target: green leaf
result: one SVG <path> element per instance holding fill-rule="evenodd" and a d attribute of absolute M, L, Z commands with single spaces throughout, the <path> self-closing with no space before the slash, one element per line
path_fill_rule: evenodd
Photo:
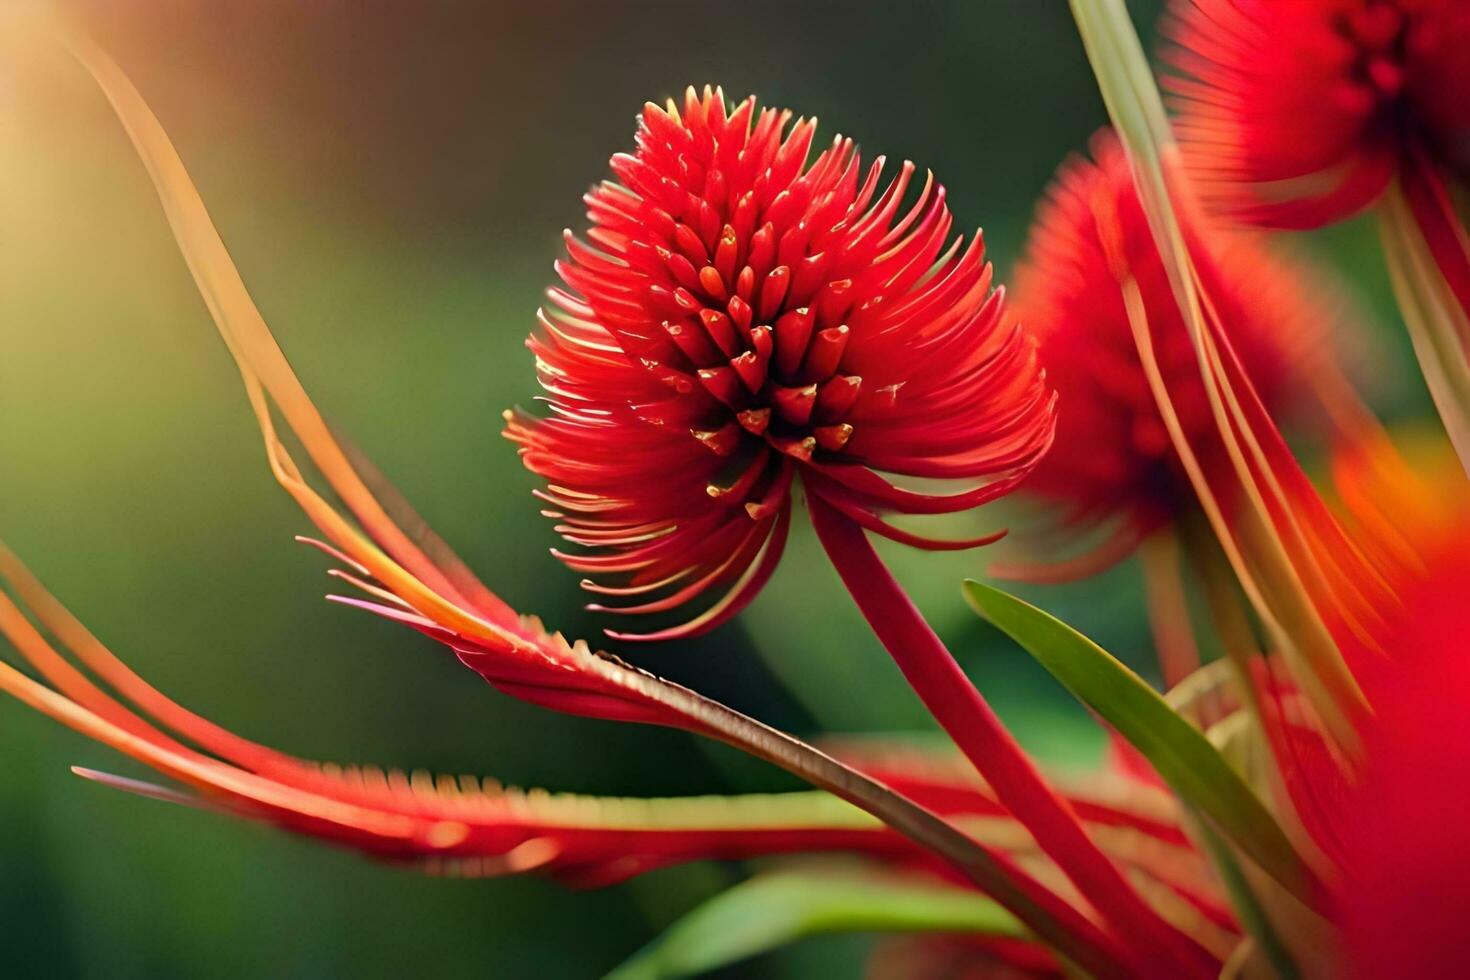
<path fill-rule="evenodd" d="M 1000 590 L 969 579 L 963 587 L 972 608 L 1022 646 L 1080 700 L 1098 714 L 1145 757 L 1170 787 L 1281 885 L 1311 907 L 1320 906 L 1320 885 L 1272 815 L 1233 767 L 1200 731 L 1169 707 L 1165 700 L 1133 671 L 1083 635 L 1047 613 Z"/>
<path fill-rule="evenodd" d="M 1108 113 L 1133 166 L 1138 193 L 1172 285 L 1181 304 L 1192 305 L 1197 301 L 1188 272 L 1189 254 L 1175 214 L 1164 174 L 1167 158 L 1177 153 L 1165 108 L 1141 42 L 1129 16 L 1125 0 L 1070 0 L 1072 11 Z"/>
<path fill-rule="evenodd" d="M 1255 944 L 1255 949 L 1280 980 L 1298 980 L 1301 973 L 1258 897 L 1255 893 L 1231 850 L 1209 824 L 1199 819 L 1197 814 L 1192 814 L 1201 841 L 1231 899 L 1231 903 L 1242 926 Z"/>
<path fill-rule="evenodd" d="M 725 891 L 693 911 L 607 976 L 606 980 L 654 980 L 695 975 L 765 952 L 807 936 L 841 932 L 964 932 L 1013 937 L 1028 935 L 1018 921 L 994 902 L 974 891 L 937 885 L 929 881 L 898 874 L 795 870 L 763 874 Z"/>

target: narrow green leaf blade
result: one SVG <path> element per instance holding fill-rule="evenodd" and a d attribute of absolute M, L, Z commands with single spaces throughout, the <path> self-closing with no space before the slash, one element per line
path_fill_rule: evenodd
<path fill-rule="evenodd" d="M 1264 870 L 1309 906 L 1320 907 L 1321 890 L 1315 877 L 1259 798 L 1205 736 L 1175 711 L 1137 674 L 1083 635 L 1047 613 L 1000 590 L 969 579 L 963 585 L 967 600 L 981 616 L 1006 633 L 1147 758 L 1170 787 Z"/>
<path fill-rule="evenodd" d="M 807 936 L 841 932 L 962 932 L 1011 937 L 1027 935 L 1016 919 L 994 902 L 971 890 L 947 887 L 901 875 L 810 870 L 775 872 L 755 877 L 724 892 L 700 906 L 607 976 L 606 980 L 654 980 L 695 975 L 765 952 Z"/>
<path fill-rule="evenodd" d="M 1199 837 L 1231 899 L 1232 905 L 1247 935 L 1254 941 L 1256 950 L 1281 980 L 1299 980 L 1301 972 L 1228 846 L 1208 823 L 1195 819 Z"/>
<path fill-rule="evenodd" d="M 1462 339 L 1469 326 L 1466 315 L 1438 266 L 1400 186 L 1393 186 L 1385 198 L 1379 217 L 1384 251 L 1397 301 L 1425 380 L 1448 435 L 1464 467 L 1470 473 L 1470 365 Z"/>

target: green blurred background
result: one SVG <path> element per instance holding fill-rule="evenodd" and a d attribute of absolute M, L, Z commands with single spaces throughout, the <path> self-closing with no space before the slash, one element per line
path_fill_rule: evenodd
<path fill-rule="evenodd" d="M 554 536 L 528 493 L 534 484 L 499 433 L 501 408 L 535 396 L 531 361 L 522 345 L 566 227 L 582 223 L 581 193 L 630 140 L 639 106 L 705 80 L 819 117 L 874 152 L 915 159 L 946 182 L 959 227 L 982 226 L 1003 278 L 1020 248 L 1033 205 L 1057 162 L 1105 118 L 1064 3 L 1031 0 L 937 3 L 510 3 L 170 0 L 60 4 L 119 60 L 169 129 L 257 299 L 311 392 L 497 591 L 575 636 L 597 634 L 571 574 L 546 554 Z M 491 774 L 509 783 L 602 794 L 673 794 L 793 788 L 779 773 L 683 735 L 555 716 L 499 696 L 429 641 L 319 599 L 328 588 L 321 557 L 290 542 L 306 522 L 271 481 L 235 374 L 179 258 L 149 184 L 103 100 L 78 69 L 40 49 L 0 66 L 0 533 L 112 647 L 165 692 L 239 732 L 309 758 Z M 132 772 L 120 759 L 8 701 L 0 704 L 0 970 L 20 976 L 597 976 L 743 870 L 730 865 L 674 869 L 600 892 L 574 892 L 540 880 L 432 880 L 261 828 L 113 793 L 70 776 L 71 763 Z M 880 730 L 926 733 L 930 727 L 802 528 L 771 588 L 731 627 L 677 648 L 621 652 L 746 711 L 802 734 Z M 1027 744 L 1060 764 L 1085 764 L 1099 746 L 1089 722 L 1015 651 L 970 620 L 957 597 L 960 576 L 982 572 L 987 554 L 934 555 L 888 550 L 900 576 Z M 1150 655 L 1132 566 L 1091 584 L 1029 593 L 1147 670 Z M 857 976 L 869 939 L 814 940 L 729 973 L 749 977 Z M 1386 296 L 1370 229 L 1359 224 L 1319 240 L 1385 322 Z M 1374 397 L 1393 415 L 1421 413 L 1423 394 L 1379 381 Z M 1409 377 L 1396 331 L 1384 328 L 1376 378 Z M 995 509 L 964 520 L 985 527 L 1026 516 Z M 1153 24 L 1157 4 L 1136 3 L 1140 24 Z"/>

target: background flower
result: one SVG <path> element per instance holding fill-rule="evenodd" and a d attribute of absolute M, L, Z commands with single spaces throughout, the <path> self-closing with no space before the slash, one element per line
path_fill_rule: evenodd
<path fill-rule="evenodd" d="M 1053 502 L 1070 529 L 1103 528 L 1107 535 L 1091 557 L 1057 568 L 1060 574 L 1080 574 L 1121 559 L 1150 533 L 1198 510 L 1197 500 L 1174 448 L 1141 365 L 1119 277 L 1136 281 L 1159 365 L 1180 422 L 1213 484 L 1223 485 L 1230 465 L 1219 443 L 1197 356 L 1137 196 L 1129 166 L 1115 135 L 1105 129 L 1091 140 L 1091 159 L 1075 157 L 1063 165 L 1038 212 L 1015 282 L 1013 314 L 1037 336 L 1048 379 L 1059 395 L 1055 445 L 1023 486 L 1023 492 Z M 1222 288 L 1215 298 L 1232 345 L 1267 408 L 1279 416 L 1291 409 L 1329 359 L 1333 329 L 1343 317 L 1315 270 L 1270 248 L 1256 236 L 1202 227 L 1196 231 L 1217 262 Z"/>
<path fill-rule="evenodd" d="M 1375 201 L 1396 171 L 1416 152 L 1427 152 L 1463 176 L 1470 165 L 1470 82 L 1459 66 L 1470 39 L 1470 12 L 1454 0 L 1302 0 L 1283 4 L 1262 0 L 1176 0 L 1165 27 L 1176 46 L 1166 55 L 1181 74 L 1170 80 L 1181 111 L 1179 129 L 1208 192 L 1213 191 L 1226 208 L 1250 220 L 1290 226 L 1314 226 L 1341 219 Z"/>

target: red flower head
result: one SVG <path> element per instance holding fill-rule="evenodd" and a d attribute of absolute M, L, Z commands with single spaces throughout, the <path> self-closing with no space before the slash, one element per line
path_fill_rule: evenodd
<path fill-rule="evenodd" d="M 1126 156 L 1111 131 L 1104 131 L 1092 140 L 1093 161 L 1079 158 L 1064 164 L 1039 212 L 1017 280 L 1015 312 L 1036 337 L 1059 402 L 1055 445 L 1026 483 L 1024 491 L 1066 506 L 1068 522 L 1086 524 L 1117 522 L 1117 533 L 1098 554 L 1100 559 L 1119 559 L 1144 536 L 1195 505 L 1195 498 L 1143 370 L 1125 302 L 1124 278 L 1136 283 L 1150 329 L 1155 359 L 1191 446 L 1218 447 L 1217 431 L 1193 346 L 1136 193 Z M 1213 297 L 1234 349 L 1267 407 L 1282 403 L 1309 352 L 1320 340 L 1325 312 L 1302 285 L 1303 270 L 1280 262 L 1250 236 L 1210 234 L 1206 240 L 1221 273 L 1218 293 Z M 1221 451 L 1200 455 L 1207 473 L 1231 466 Z"/>
<path fill-rule="evenodd" d="M 880 186 L 881 158 L 864 171 L 853 141 L 840 137 L 808 164 L 816 121 L 757 106 L 753 97 L 728 110 L 722 93 L 706 88 L 702 97 L 690 88 L 682 108 L 647 105 L 640 116 L 636 152 L 611 158 L 617 182 L 603 182 L 586 195 L 592 226 L 585 242 L 567 233 L 567 258 L 556 266 L 567 288 L 552 288 L 539 333 L 529 340 L 554 415 L 545 420 L 509 413 L 507 436 L 521 444 L 526 465 L 550 483 L 543 493 L 565 538 L 593 553 L 559 555 L 572 567 L 602 581 L 584 583 L 591 591 L 634 600 L 623 613 L 665 612 L 718 587 L 725 595 L 686 625 L 639 638 L 664 638 L 712 629 L 744 607 L 774 571 L 788 531 L 793 477 L 799 474 L 806 490 L 870 530 L 925 548 L 968 547 L 991 539 L 936 542 L 890 526 L 880 513 L 937 513 L 964 510 L 1005 493 L 1034 465 L 1051 438 L 1051 405 L 1031 342 L 1002 319 L 1002 292 L 993 291 L 980 237 L 946 243 L 952 221 L 943 190 L 930 177 L 906 205 L 914 165 L 906 163 L 886 186 Z M 961 482 L 961 491 L 940 497 L 895 486 L 876 472 Z"/>
<path fill-rule="evenodd" d="M 1168 57 L 1188 77 L 1169 80 L 1179 98 L 1181 136 L 1190 147 L 1207 189 L 1219 191 L 1227 208 L 1250 221 L 1307 228 L 1340 219 L 1373 202 L 1409 153 L 1424 152 L 1463 174 L 1470 173 L 1470 72 L 1464 69 L 1465 52 L 1470 49 L 1470 7 L 1459 0 L 1176 0 L 1167 30 L 1177 44 Z"/>

